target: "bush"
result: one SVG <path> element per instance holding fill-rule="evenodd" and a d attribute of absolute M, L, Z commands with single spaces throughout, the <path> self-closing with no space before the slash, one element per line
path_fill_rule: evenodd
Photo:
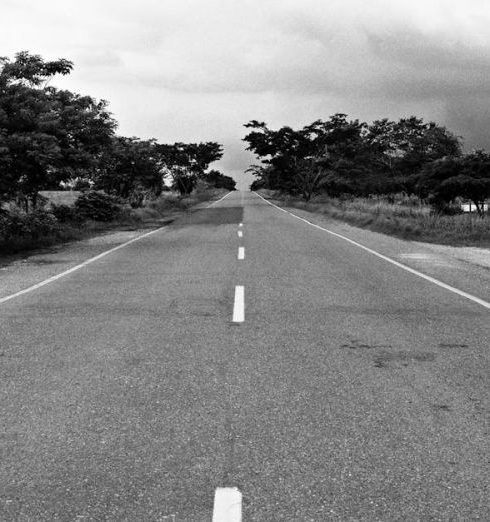
<path fill-rule="evenodd" d="M 110 221 L 116 218 L 121 212 L 121 207 L 117 202 L 116 198 L 103 192 L 95 191 L 90 191 L 79 196 L 75 203 L 75 212 L 84 219 L 91 219 L 97 221 Z"/>
<path fill-rule="evenodd" d="M 43 209 L 38 209 L 30 213 L 26 213 L 21 211 L 14 211 L 7 213 L 0 214 L 0 243 L 10 241 L 13 239 L 31 240 L 35 241 L 41 237 L 50 235 L 56 232 L 58 228 L 58 223 L 54 215 Z"/>
<path fill-rule="evenodd" d="M 481 246 L 490 244 L 490 215 L 482 218 L 474 214 L 462 214 L 458 207 L 451 207 L 446 210 L 454 215 L 445 215 L 433 212 L 430 206 L 412 196 L 406 197 L 401 194 L 396 197 L 398 201 L 394 203 L 390 202 L 393 198 L 378 196 L 367 198 L 352 198 L 343 200 L 322 195 L 314 198 L 308 203 L 293 197 L 276 194 L 272 194 L 273 198 L 278 199 L 283 205 L 318 213 L 372 230 L 408 239 L 454 245 L 470 245 Z"/>
<path fill-rule="evenodd" d="M 75 208 L 71 206 L 63 204 L 55 205 L 57 204 L 51 204 L 51 211 L 53 215 L 54 215 L 58 222 L 63 223 L 71 222 L 72 223 L 79 223 L 84 220 L 83 216 L 79 214 Z"/>

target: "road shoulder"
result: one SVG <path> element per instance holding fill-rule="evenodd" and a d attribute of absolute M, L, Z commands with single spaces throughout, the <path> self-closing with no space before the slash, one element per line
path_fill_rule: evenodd
<path fill-rule="evenodd" d="M 400 239 L 380 233 L 356 227 L 321 214 L 286 206 L 277 201 L 272 202 L 284 209 L 313 223 L 346 237 L 425 274 L 438 279 L 461 290 L 472 294 L 486 300 L 490 300 L 490 249 L 471 247 L 454 247 Z"/>

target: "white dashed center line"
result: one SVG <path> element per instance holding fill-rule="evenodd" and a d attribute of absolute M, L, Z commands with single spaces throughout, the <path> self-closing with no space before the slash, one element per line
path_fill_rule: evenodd
<path fill-rule="evenodd" d="M 238 489 L 233 487 L 234 488 L 217 488 L 215 494 L 212 522 L 241 522 L 242 518 L 242 495 Z"/>
<path fill-rule="evenodd" d="M 240 229 L 238 232 L 238 237 L 241 238 L 243 237 L 243 233 Z"/>
<path fill-rule="evenodd" d="M 239 226 L 240 228 L 243 227 L 243 223 L 239 223 Z"/>
<path fill-rule="evenodd" d="M 238 260 L 243 260 L 245 257 L 245 248 L 243 247 L 239 247 L 238 250 Z"/>
<path fill-rule="evenodd" d="M 244 322 L 244 305 L 245 307 L 244 298 L 244 286 L 235 286 L 235 294 L 233 314 L 233 322 Z"/>

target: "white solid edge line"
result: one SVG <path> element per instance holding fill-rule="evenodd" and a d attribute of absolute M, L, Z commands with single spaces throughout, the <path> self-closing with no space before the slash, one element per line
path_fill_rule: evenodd
<path fill-rule="evenodd" d="M 243 232 L 239 230 L 238 233 L 238 237 L 241 237 L 239 238 L 243 237 Z"/>
<path fill-rule="evenodd" d="M 322 227 L 307 220 L 270 202 L 256 192 L 253 193 L 273 207 L 316 228 L 342 239 L 394 265 L 421 278 L 426 280 L 438 286 L 476 303 L 490 310 L 490 303 L 478 297 L 458 289 L 439 280 L 423 273 L 380 253 L 342 235 Z"/>
<path fill-rule="evenodd" d="M 228 488 L 217 488 L 215 492 L 212 522 L 241 522 L 242 518 L 242 494 L 236 487 Z"/>
<path fill-rule="evenodd" d="M 166 226 L 163 226 L 146 233 L 101 253 L 94 257 L 90 258 L 82 263 L 75 266 L 58 274 L 29 287 L 4 297 L 0 298 L 0 305 L 15 298 L 33 291 L 51 283 L 76 271 L 110 254 L 144 238 L 156 233 L 166 228 Z M 219 200 L 215 201 L 205 208 L 208 208 L 231 194 L 231 191 Z"/>
<path fill-rule="evenodd" d="M 58 274 L 29 287 L 15 293 L 2 298 L 0 298 L 0 304 L 40 288 L 59 279 L 88 265 L 108 255 L 133 243 L 158 232 L 167 227 L 160 227 L 154 230 L 153 230 L 110 249 L 75 266 Z"/>
<path fill-rule="evenodd" d="M 244 322 L 244 310 L 245 306 L 244 299 L 244 286 L 236 286 L 235 289 L 234 305 L 233 310 L 233 317 L 232 322 Z"/>
<path fill-rule="evenodd" d="M 239 247 L 238 250 L 238 260 L 244 260 L 245 256 L 245 248 L 243 247 Z"/>
<path fill-rule="evenodd" d="M 209 208 L 223 200 L 227 197 L 232 194 L 232 191 L 226 194 L 226 195 L 219 199 L 213 202 L 206 207 L 207 208 Z"/>

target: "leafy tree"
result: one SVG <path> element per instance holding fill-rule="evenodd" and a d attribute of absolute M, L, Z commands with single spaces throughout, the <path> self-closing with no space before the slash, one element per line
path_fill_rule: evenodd
<path fill-rule="evenodd" d="M 45 86 L 50 79 L 57 74 L 68 75 L 73 68 L 73 63 L 65 58 L 47 62 L 40 55 L 32 55 L 27 51 L 23 51 L 16 54 L 15 61 L 11 62 L 8 57 L 0 57 L 0 64 L 2 68 L 0 74 L 0 86 L 4 87 L 8 85 L 21 85 L 31 87 L 44 85 Z"/>
<path fill-rule="evenodd" d="M 427 165 L 421 172 L 417 185 L 418 194 L 423 197 L 427 197 L 437 211 L 445 212 L 451 203 L 458 197 L 472 201 L 475 205 L 478 213 L 483 216 L 485 202 L 490 196 L 490 154 L 482 151 L 476 151 L 460 158 L 450 157 L 437 160 Z"/>
<path fill-rule="evenodd" d="M 194 143 L 182 143 L 178 142 L 173 144 L 159 144 L 157 148 L 164 170 L 165 175 L 171 178 L 173 183 L 173 187 L 183 195 L 191 193 L 199 179 L 204 179 L 206 170 L 212 162 L 219 160 L 223 154 L 222 146 L 216 142 Z"/>
<path fill-rule="evenodd" d="M 298 188 L 298 179 L 306 179 L 303 174 L 298 178 L 298 174 L 304 167 L 305 163 L 313 161 L 325 170 L 331 170 L 338 159 L 349 159 L 353 161 L 365 154 L 364 136 L 366 132 L 366 124 L 357 120 L 349 121 L 344 113 L 333 114 L 328 121 L 318 120 L 298 130 L 286 126 L 276 131 L 269 129 L 265 123 L 254 120 L 244 126 L 253 130 L 245 136 L 244 141 L 248 142 L 247 150 L 253 151 L 269 169 L 265 171 L 257 171 L 253 172 L 260 177 L 267 171 L 267 188 L 296 192 Z"/>
<path fill-rule="evenodd" d="M 247 150 L 251 150 L 260 158 L 265 165 L 270 167 L 267 171 L 267 188 L 294 191 L 296 186 L 295 177 L 299 163 L 305 159 L 315 156 L 318 152 L 318 147 L 321 146 L 318 142 L 321 135 L 320 123 L 316 122 L 309 126 L 297 131 L 287 126 L 276 131 L 269 129 L 265 123 L 252 120 L 244 126 L 252 130 L 245 136 L 244 141 L 248 142 Z"/>
<path fill-rule="evenodd" d="M 413 116 L 409 118 L 403 118 L 396 122 L 385 119 L 376 121 L 368 127 L 366 139 L 377 159 L 378 165 L 383 165 L 392 176 L 398 176 L 409 178 L 418 172 L 426 164 L 441 158 L 449 156 L 458 157 L 462 152 L 460 139 L 454 135 L 444 127 L 432 122 L 426 123 L 421 119 Z"/>
<path fill-rule="evenodd" d="M 462 198 L 472 201 L 475 205 L 479 214 L 483 217 L 485 201 L 490 199 L 490 154 L 481 150 L 478 150 L 463 157 L 461 161 L 463 166 L 461 175 L 454 181 Z"/>
<path fill-rule="evenodd" d="M 261 189 L 266 188 L 266 186 L 262 180 L 258 179 L 256 179 L 251 183 L 249 188 L 250 188 L 251 191 L 256 191 Z"/>
<path fill-rule="evenodd" d="M 307 187 L 315 177 L 311 171 L 306 177 L 303 171 L 305 163 L 312 162 L 322 168 L 325 173 L 322 189 L 334 195 L 344 193 L 360 195 L 398 191 L 413 191 L 415 176 L 425 164 L 446 156 L 459 156 L 461 152 L 460 140 L 444 128 L 432 122 L 426 123 L 415 117 L 403 119 L 396 122 L 385 119 L 376 121 L 369 125 L 358 120 L 349 120 L 346 114 L 336 113 L 326 121 L 318 120 L 298 130 L 286 126 L 276 131 L 269 129 L 265 123 L 254 120 L 245 125 L 250 131 L 243 140 L 249 143 L 247 149 L 253 151 L 262 161 L 261 168 L 252 167 L 252 171 L 258 178 L 262 186 L 294 193 L 302 186 Z"/>
<path fill-rule="evenodd" d="M 138 191 L 145 190 L 149 191 L 156 195 L 160 195 L 162 188 L 162 167 L 155 140 L 143 140 L 133 137 L 113 137 L 109 146 L 104 151 L 100 159 L 99 167 L 94 176 L 95 188 L 104 190 L 108 193 L 124 198 L 128 198 Z"/>
<path fill-rule="evenodd" d="M 8 199 L 18 196 L 23 196 L 27 204 L 30 199 L 35 207 L 38 190 L 56 187 L 62 182 L 73 176 L 74 171 L 93 167 L 101 151 L 114 132 L 115 122 L 107 111 L 105 102 L 98 102 L 87 96 L 82 96 L 47 86 L 48 81 L 56 74 L 68 74 L 72 68 L 72 63 L 63 59 L 47 62 L 39 56 L 23 52 L 18 54 L 13 62 L 5 58 L 1 59 L 0 86 L 0 199 Z"/>
<path fill-rule="evenodd" d="M 324 169 L 313 160 L 304 160 L 301 165 L 299 165 L 295 178 L 296 186 L 305 201 L 309 201 L 313 195 L 318 194 L 327 181 L 327 171 Z"/>
<path fill-rule="evenodd" d="M 231 191 L 235 190 L 236 186 L 236 182 L 232 177 L 224 175 L 224 174 L 217 170 L 211 170 L 205 174 L 203 179 L 210 185 L 216 188 L 224 188 Z"/>

